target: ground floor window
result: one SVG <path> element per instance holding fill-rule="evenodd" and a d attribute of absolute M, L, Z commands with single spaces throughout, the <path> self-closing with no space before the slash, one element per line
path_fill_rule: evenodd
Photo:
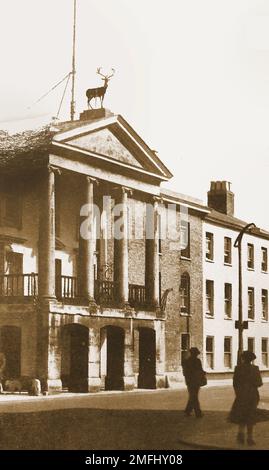
<path fill-rule="evenodd" d="M 206 339 L 206 365 L 208 369 L 214 369 L 214 337 L 212 336 L 207 336 Z"/>
<path fill-rule="evenodd" d="M 224 367 L 230 369 L 232 366 L 232 338 L 230 337 L 225 337 L 224 340 Z"/>
<path fill-rule="evenodd" d="M 268 367 L 268 338 L 262 338 L 261 342 L 262 358 L 262 365 L 266 367 Z"/>
<path fill-rule="evenodd" d="M 187 357 L 188 351 L 190 347 L 190 334 L 188 333 L 182 333 L 181 336 L 181 365 Z"/>

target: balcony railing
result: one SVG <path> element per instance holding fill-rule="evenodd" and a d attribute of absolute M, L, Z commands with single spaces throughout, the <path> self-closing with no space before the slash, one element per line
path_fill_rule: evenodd
<path fill-rule="evenodd" d="M 106 304 L 116 303 L 117 293 L 117 282 L 106 280 L 96 280 L 95 283 L 95 299 L 97 303 Z"/>
<path fill-rule="evenodd" d="M 146 289 L 144 285 L 129 284 L 129 302 L 132 307 L 146 307 L 147 302 L 146 301 Z"/>
<path fill-rule="evenodd" d="M 34 273 L 29 274 L 18 274 L 0 275 L 0 298 L 13 298 L 20 297 L 33 298 L 38 295 L 38 274 Z M 83 301 L 82 297 L 79 296 L 78 281 L 76 277 L 63 275 L 56 277 L 56 297 L 65 301 L 76 302 Z M 103 280 L 95 280 L 95 299 L 98 304 L 116 305 L 118 297 L 117 292 L 118 283 L 113 281 Z M 145 286 L 141 285 L 129 284 L 129 302 L 132 307 L 147 307 L 146 296 L 146 291 Z"/>
<path fill-rule="evenodd" d="M 57 276 L 56 279 L 56 287 L 55 285 L 56 292 L 56 296 L 57 298 L 66 299 L 73 299 L 77 297 L 78 297 L 78 295 L 77 278 L 73 276 L 67 276 L 63 275 L 61 276 Z"/>
<path fill-rule="evenodd" d="M 30 274 L 16 274 L 0 275 L 0 297 L 35 297 L 38 292 L 38 276 L 35 272 Z"/>

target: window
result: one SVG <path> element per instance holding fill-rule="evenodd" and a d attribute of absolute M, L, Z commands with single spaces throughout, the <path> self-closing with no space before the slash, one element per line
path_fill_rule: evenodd
<path fill-rule="evenodd" d="M 180 234 L 181 252 L 181 256 L 186 258 L 190 258 L 190 223 L 185 221 L 181 221 L 180 230 Z"/>
<path fill-rule="evenodd" d="M 209 315 L 213 316 L 214 314 L 214 282 L 210 280 L 206 280 L 206 314 Z"/>
<path fill-rule="evenodd" d="M 230 337 L 225 337 L 224 340 L 224 367 L 230 369 L 232 366 L 232 338 Z"/>
<path fill-rule="evenodd" d="M 206 338 L 206 367 L 209 369 L 214 369 L 214 337 L 208 336 Z"/>
<path fill-rule="evenodd" d="M 0 225 L 8 227 L 16 228 L 20 229 L 22 222 L 22 198 L 17 194 L 6 193 L 1 195 L 0 202 Z"/>
<path fill-rule="evenodd" d="M 253 320 L 255 315 L 255 311 L 254 296 L 254 289 L 253 287 L 249 287 L 248 290 L 248 318 Z"/>
<path fill-rule="evenodd" d="M 190 334 L 188 333 L 185 333 L 181 334 L 181 365 L 187 357 L 188 352 L 190 347 Z"/>
<path fill-rule="evenodd" d="M 254 245 L 252 244 L 248 244 L 247 247 L 248 259 L 247 263 L 248 269 L 254 269 Z"/>
<path fill-rule="evenodd" d="M 262 365 L 266 367 L 268 367 L 268 338 L 263 338 L 261 339 L 261 343 L 262 361 Z"/>
<path fill-rule="evenodd" d="M 189 314 L 190 312 L 190 277 L 188 273 L 184 273 L 181 277 L 180 292 L 180 312 L 182 313 Z"/>
<path fill-rule="evenodd" d="M 224 237 L 224 263 L 227 264 L 232 264 L 232 242 L 231 238 L 227 237 Z"/>
<path fill-rule="evenodd" d="M 268 290 L 266 289 L 262 289 L 261 293 L 262 295 L 262 319 L 267 321 L 268 319 Z"/>
<path fill-rule="evenodd" d="M 230 318 L 231 318 L 232 314 L 232 285 L 228 283 L 225 283 L 224 286 L 224 293 L 225 313 L 225 317 Z"/>
<path fill-rule="evenodd" d="M 212 233 L 206 232 L 206 259 L 209 260 L 213 260 L 214 258 L 214 238 Z"/>
<path fill-rule="evenodd" d="M 261 248 L 262 254 L 261 270 L 264 272 L 267 272 L 268 270 L 268 257 L 267 248 L 263 247 Z"/>
<path fill-rule="evenodd" d="M 255 353 L 255 348 L 254 339 L 253 337 L 249 337 L 248 340 L 248 350 L 254 353 Z"/>

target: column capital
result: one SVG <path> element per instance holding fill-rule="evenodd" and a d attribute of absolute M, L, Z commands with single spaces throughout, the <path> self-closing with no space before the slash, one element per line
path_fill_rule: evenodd
<path fill-rule="evenodd" d="M 85 177 L 87 182 L 89 183 L 96 184 L 98 186 L 99 184 L 99 180 L 95 178 L 90 176 L 87 176 Z"/>
<path fill-rule="evenodd" d="M 152 199 L 154 203 L 163 204 L 164 200 L 163 197 L 159 196 L 153 196 Z"/>
<path fill-rule="evenodd" d="M 125 194 L 127 194 L 127 196 L 132 196 L 133 194 L 133 190 L 127 187 L 123 186 L 117 186 L 113 188 L 113 191 L 117 193 L 118 192 L 122 197 Z"/>
<path fill-rule="evenodd" d="M 48 173 L 53 173 L 55 175 L 61 175 L 62 173 L 61 169 L 52 165 L 49 164 L 47 167 L 48 171 Z"/>

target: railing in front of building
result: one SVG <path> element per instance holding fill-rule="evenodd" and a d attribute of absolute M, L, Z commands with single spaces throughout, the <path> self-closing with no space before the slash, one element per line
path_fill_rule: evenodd
<path fill-rule="evenodd" d="M 62 299 L 74 299 L 78 297 L 78 293 L 77 278 L 73 276 L 60 275 L 62 276 L 56 276 L 56 287 L 55 285 L 56 293 L 56 297 Z"/>
<path fill-rule="evenodd" d="M 4 298 L 17 297 L 27 297 L 27 298 L 36 296 L 38 292 L 38 276 L 35 272 L 30 274 L 10 274 L 0 275 L 0 297 Z"/>
<path fill-rule="evenodd" d="M 97 303 L 105 304 L 106 305 L 113 304 L 116 302 L 117 296 L 117 282 L 112 281 L 108 280 L 96 280 L 95 283 L 95 299 Z"/>
<path fill-rule="evenodd" d="M 38 294 L 38 274 L 34 273 L 29 274 L 14 274 L 0 275 L 0 298 L 15 298 L 19 297 L 30 298 L 35 298 Z M 82 298 L 79 294 L 78 282 L 77 277 L 61 275 L 56 278 L 56 298 L 65 302 L 78 303 L 84 302 Z M 95 299 L 97 304 L 110 305 L 117 305 L 118 295 L 118 283 L 110 280 L 95 280 Z M 146 299 L 146 290 L 144 285 L 129 284 L 129 302 L 131 306 L 135 308 L 140 307 L 146 308 L 147 304 Z"/>
<path fill-rule="evenodd" d="M 129 284 L 129 302 L 132 307 L 146 307 L 147 304 L 146 299 L 146 289 L 144 285 Z"/>

